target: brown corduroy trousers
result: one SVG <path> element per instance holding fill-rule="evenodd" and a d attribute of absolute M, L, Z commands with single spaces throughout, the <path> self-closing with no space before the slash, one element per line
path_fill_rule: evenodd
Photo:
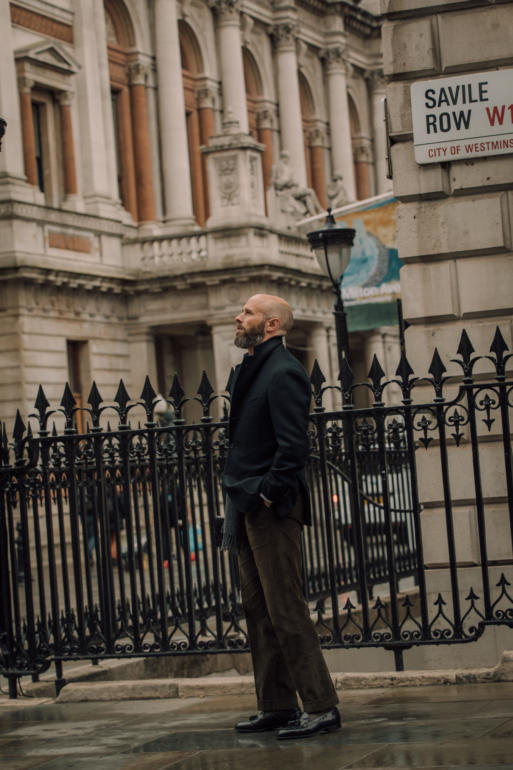
<path fill-rule="evenodd" d="M 302 587 L 301 524 L 298 518 L 280 517 L 262 504 L 257 511 L 244 517 L 245 524 L 239 557 L 242 603 L 246 618 L 254 671 L 258 708 L 263 711 L 292 709 L 297 707 L 297 693 L 306 712 L 326 711 L 338 703 L 338 698 L 320 647 L 318 636 L 312 622 Z"/>

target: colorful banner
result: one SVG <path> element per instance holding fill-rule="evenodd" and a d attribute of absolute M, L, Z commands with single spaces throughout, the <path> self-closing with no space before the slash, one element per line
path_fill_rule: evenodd
<path fill-rule="evenodd" d="M 344 274 L 342 282 L 342 294 L 348 320 L 348 326 L 351 331 L 363 330 L 397 323 L 397 300 L 400 296 L 399 270 L 403 264 L 399 258 L 396 243 L 396 210 L 399 202 L 392 196 L 388 199 L 374 203 L 365 208 L 335 217 L 338 222 L 356 230 L 355 238 L 349 265 Z"/>

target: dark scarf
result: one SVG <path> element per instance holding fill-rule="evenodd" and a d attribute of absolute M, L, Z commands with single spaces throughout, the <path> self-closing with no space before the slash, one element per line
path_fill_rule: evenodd
<path fill-rule="evenodd" d="M 235 402 L 239 403 L 247 394 L 255 380 L 260 369 L 274 349 L 283 342 L 282 336 L 271 338 L 256 347 L 253 355 L 245 354 L 241 365 L 237 368 L 231 394 L 232 409 Z M 225 516 L 224 520 L 223 537 L 221 548 L 235 554 L 239 553 L 244 522 L 243 518 L 244 514 L 235 509 L 226 491 L 224 497 L 224 508 Z"/>

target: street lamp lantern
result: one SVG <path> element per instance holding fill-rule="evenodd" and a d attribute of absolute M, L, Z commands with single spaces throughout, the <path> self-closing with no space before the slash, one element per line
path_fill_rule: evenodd
<path fill-rule="evenodd" d="M 332 283 L 336 296 L 334 310 L 339 360 L 340 365 L 344 356 L 349 363 L 350 358 L 346 314 L 344 310 L 341 289 L 341 281 L 344 273 L 349 263 L 355 234 L 355 230 L 336 223 L 329 207 L 324 227 L 306 234 L 322 270 L 327 273 Z"/>

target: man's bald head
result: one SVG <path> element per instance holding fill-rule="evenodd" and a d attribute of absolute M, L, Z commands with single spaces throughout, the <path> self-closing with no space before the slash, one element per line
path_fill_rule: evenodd
<path fill-rule="evenodd" d="M 292 310 L 288 302 L 279 296 L 267 294 L 255 294 L 247 302 L 256 302 L 260 311 L 262 312 L 266 320 L 270 320 L 276 317 L 279 321 L 279 330 L 282 335 L 286 335 L 293 326 L 293 315 Z"/>
<path fill-rule="evenodd" d="M 273 336 L 285 336 L 293 326 L 293 315 L 290 305 L 282 298 L 272 294 L 256 294 L 249 298 L 243 307 L 241 312 L 236 318 L 237 328 L 234 342 L 236 346 L 248 349 L 251 354 L 255 347 Z"/>

